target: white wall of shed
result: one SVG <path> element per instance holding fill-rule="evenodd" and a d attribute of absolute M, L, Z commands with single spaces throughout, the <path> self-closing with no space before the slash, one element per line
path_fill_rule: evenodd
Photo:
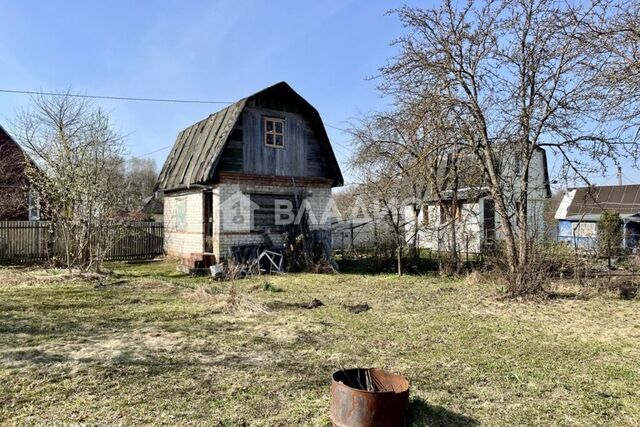
<path fill-rule="evenodd" d="M 194 253 L 202 253 L 204 248 L 203 245 L 203 191 L 200 189 L 181 192 L 165 194 L 164 201 L 164 247 L 165 253 L 170 256 L 179 256 Z M 186 202 L 186 230 L 177 230 L 177 206 L 180 200 Z"/>

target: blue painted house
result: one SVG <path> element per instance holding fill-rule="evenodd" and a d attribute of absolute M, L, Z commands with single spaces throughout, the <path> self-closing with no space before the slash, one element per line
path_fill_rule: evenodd
<path fill-rule="evenodd" d="M 618 212 L 623 222 L 624 247 L 634 250 L 640 245 L 640 185 L 618 185 L 616 186 L 594 186 L 569 189 L 564 196 L 555 214 L 555 218 L 559 220 L 558 227 L 558 240 L 567 242 L 573 246 L 586 249 L 597 246 L 597 223 L 603 212 L 608 211 Z"/>

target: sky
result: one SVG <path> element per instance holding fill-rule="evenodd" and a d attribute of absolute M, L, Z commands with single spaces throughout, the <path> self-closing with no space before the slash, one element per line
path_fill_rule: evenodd
<path fill-rule="evenodd" d="M 3 22 L 0 38 L 0 89 L 21 90 L 66 91 L 96 95 L 234 101 L 283 80 L 315 106 L 326 123 L 343 129 L 355 116 L 384 107 L 386 102 L 376 91 L 376 81 L 371 79 L 394 51 L 389 42 L 403 33 L 397 18 L 384 14 L 389 8 L 401 6 L 404 2 L 327 0 L 311 1 L 155 1 L 61 2 L 0 0 Z M 117 129 L 125 136 L 131 156 L 140 156 L 172 145 L 179 131 L 223 107 L 219 105 L 151 103 L 97 100 L 95 104 L 108 110 Z M 27 106 L 30 97 L 24 95 L 0 93 L 0 124 L 9 129 L 17 111 Z M 328 132 L 341 165 L 348 177 L 349 135 L 328 126 Z M 161 166 L 168 152 L 168 148 L 149 155 Z"/>
<path fill-rule="evenodd" d="M 286 81 L 320 111 L 347 182 L 352 178 L 346 161 L 350 152 L 350 135 L 328 126 L 347 127 L 349 121 L 367 112 L 384 109 L 388 102 L 376 91 L 378 69 L 397 52 L 391 41 L 403 34 L 403 28 L 396 17 L 385 12 L 412 1 L 403 0 L 346 0 L 282 1 L 270 0 L 182 1 L 20 1 L 0 0 L 3 26 L 0 36 L 0 89 L 19 90 L 68 91 L 92 95 L 225 101 L 235 101 L 280 81 Z M 108 111 L 116 128 L 124 135 L 130 156 L 152 157 L 161 167 L 179 131 L 223 107 L 215 104 L 177 104 L 95 100 L 95 104 Z M 9 130 L 17 112 L 29 104 L 27 95 L 0 93 L 0 124 Z M 615 172 L 604 171 L 605 177 L 594 177 L 594 182 L 615 184 Z M 414 0 L 413 5 L 432 6 L 435 2 Z M 625 174 L 634 177 L 636 173 L 625 169 Z M 554 159 L 550 159 L 550 167 L 554 169 Z"/>

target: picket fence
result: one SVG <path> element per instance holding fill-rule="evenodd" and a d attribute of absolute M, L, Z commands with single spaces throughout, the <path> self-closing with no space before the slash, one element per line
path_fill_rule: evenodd
<path fill-rule="evenodd" d="M 56 238 L 50 223 L 46 221 L 0 221 L 0 262 L 5 264 L 44 261 L 56 256 L 61 257 L 64 249 L 60 240 Z M 111 243 L 106 256 L 106 260 L 125 260 L 148 259 L 161 255 L 163 251 L 164 228 L 162 223 L 150 222 L 131 222 L 124 225 L 120 224 L 110 226 L 106 229 L 107 239 Z"/>

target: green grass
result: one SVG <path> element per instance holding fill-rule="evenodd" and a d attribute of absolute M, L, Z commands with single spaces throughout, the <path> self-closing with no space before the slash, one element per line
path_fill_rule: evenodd
<path fill-rule="evenodd" d="M 115 285 L 97 287 L 90 279 L 68 279 L 64 272 L 11 269 L 0 270 L 0 424 L 38 425 L 43 423 L 121 425 L 169 424 L 250 426 L 328 425 L 330 373 L 342 367 L 382 367 L 405 375 L 411 380 L 411 425 L 640 425 L 640 302 L 600 296 L 585 300 L 558 300 L 546 303 L 502 302 L 493 286 L 425 276 L 413 277 L 292 274 L 268 277 L 268 283 L 282 292 L 265 292 L 264 276 L 225 284 L 180 275 L 170 263 L 143 264 L 113 264 Z M 352 315 L 343 306 L 367 302 L 372 310 Z M 324 306 L 309 310 L 294 305 L 320 298 Z"/>

